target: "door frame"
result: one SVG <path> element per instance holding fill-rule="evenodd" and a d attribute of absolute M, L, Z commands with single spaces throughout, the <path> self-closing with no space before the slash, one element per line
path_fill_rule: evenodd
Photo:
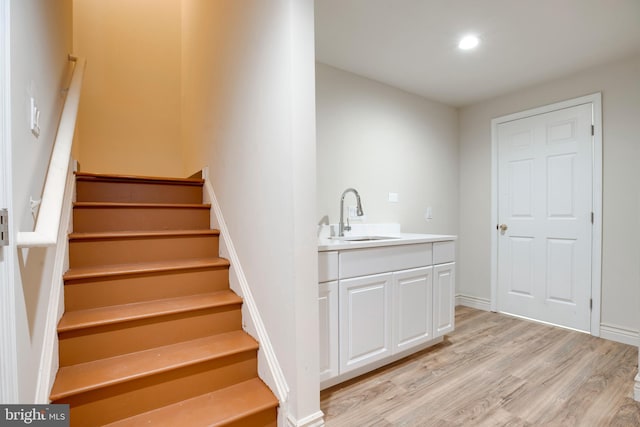
<path fill-rule="evenodd" d="M 0 403 L 18 403 L 17 349 L 16 344 L 14 275 L 15 245 L 13 241 L 15 228 L 9 218 L 9 232 L 10 246 L 0 247 L 0 376 L 2 380 L 0 384 Z M 11 149 L 10 62 L 10 0 L 0 0 L 0 207 L 8 209 L 11 216 L 12 210 Z"/>
<path fill-rule="evenodd" d="M 496 228 L 499 219 L 498 212 L 498 152 L 497 129 L 498 125 L 503 123 L 580 105 L 591 104 L 594 129 L 592 141 L 592 193 L 592 210 L 594 214 L 591 249 L 591 291 L 592 305 L 590 325 L 590 333 L 594 336 L 600 336 L 601 292 L 602 236 L 602 96 L 601 92 L 592 94 L 535 108 L 507 115 L 492 119 L 491 124 L 492 151 L 491 168 L 491 227 L 492 231 L 491 244 L 491 311 L 497 312 L 498 262 L 498 232 Z"/>

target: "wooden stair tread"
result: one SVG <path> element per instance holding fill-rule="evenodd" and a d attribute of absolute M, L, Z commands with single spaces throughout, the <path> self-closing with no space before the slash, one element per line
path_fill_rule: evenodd
<path fill-rule="evenodd" d="M 177 208 L 184 209 L 188 208 L 193 209 L 211 209 L 211 204 L 177 203 L 149 203 L 127 202 L 74 202 L 72 206 L 80 208 Z"/>
<path fill-rule="evenodd" d="M 225 388 L 131 417 L 107 425 L 111 427 L 162 426 L 221 426 L 236 421 L 264 410 L 276 408 L 279 403 L 268 387 L 258 377 Z"/>
<path fill-rule="evenodd" d="M 65 312 L 58 325 L 58 333 L 117 323 L 190 311 L 236 304 L 242 304 L 240 296 L 229 290 L 164 299 L 87 309 Z"/>
<path fill-rule="evenodd" d="M 204 200 L 202 174 L 181 178 L 77 172 L 73 230 L 69 235 L 69 270 L 64 274 L 67 308 L 58 325 L 60 364 L 50 395 L 52 403 L 70 403 L 71 416 L 80 425 L 199 425 L 220 426 L 264 424 L 275 425 L 278 400 L 257 375 L 258 342 L 242 330 L 242 299 L 229 289 L 229 261 L 220 257 L 220 231 L 210 229 L 210 204 Z"/>
<path fill-rule="evenodd" d="M 218 358 L 249 351 L 254 351 L 258 349 L 258 343 L 251 337 L 243 331 L 234 331 L 198 339 L 108 358 L 60 368 L 50 398 L 54 401 L 77 394 L 176 369 Z"/>
<path fill-rule="evenodd" d="M 194 230 L 160 230 L 138 231 L 120 231 L 98 232 L 75 232 L 69 234 L 69 240 L 101 239 L 126 238 L 153 237 L 195 236 L 200 235 L 219 235 L 221 231 L 213 229 L 198 229 Z"/>
<path fill-rule="evenodd" d="M 87 181 L 94 181 L 127 182 L 140 182 L 173 184 L 184 185 L 195 185 L 202 186 L 205 180 L 201 178 L 180 178 L 164 177 L 146 176 L 130 175 L 108 174 L 103 174 L 83 172 L 75 172 L 76 180 Z"/>
<path fill-rule="evenodd" d="M 64 280 L 73 280 L 103 277 L 141 274 L 167 271 L 171 271 L 210 268 L 225 268 L 230 266 L 229 260 L 222 258 L 200 258 L 193 259 L 151 262 L 130 264 L 123 264 L 99 266 L 87 267 L 78 267 L 69 269 L 63 276 Z"/>

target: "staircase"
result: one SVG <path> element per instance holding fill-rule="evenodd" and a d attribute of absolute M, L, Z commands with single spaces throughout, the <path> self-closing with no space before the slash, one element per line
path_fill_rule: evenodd
<path fill-rule="evenodd" d="M 69 403 L 71 426 L 113 425 L 118 426 L 276 426 L 278 400 L 257 376 L 257 342 L 242 330 L 241 309 L 242 301 L 228 286 L 229 261 L 218 257 L 219 231 L 210 229 L 210 206 L 202 203 L 203 180 L 199 178 L 184 179 L 118 176 L 77 172 L 76 177 L 77 200 L 73 209 L 73 232 L 69 236 L 69 269 L 64 276 L 65 312 L 58 326 L 60 367 L 50 396 L 52 403 Z"/>

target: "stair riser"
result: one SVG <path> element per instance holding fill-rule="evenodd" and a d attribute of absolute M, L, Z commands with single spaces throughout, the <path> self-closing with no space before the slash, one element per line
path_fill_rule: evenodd
<path fill-rule="evenodd" d="M 64 287 L 65 301 L 65 307 L 67 311 L 84 309 L 170 298 L 224 290 L 228 289 L 228 268 L 216 268 L 150 273 L 112 277 L 75 280 L 67 280 Z"/>
<path fill-rule="evenodd" d="M 242 418 L 234 422 L 229 423 L 224 425 L 224 427 L 277 427 L 277 408 L 271 408 L 257 413 L 247 417 Z"/>
<path fill-rule="evenodd" d="M 133 203 L 173 203 L 188 204 L 201 203 L 202 199 L 202 185 L 169 184 L 124 182 L 116 182 L 86 181 L 79 178 L 76 184 L 76 198 L 78 202 L 110 202 Z"/>
<path fill-rule="evenodd" d="M 220 389 L 241 381 L 245 381 L 257 375 L 257 363 L 255 350 L 235 355 L 131 381 L 69 397 L 52 403 L 70 403 L 70 416 L 73 426 L 98 426 L 206 393 Z"/>
<path fill-rule="evenodd" d="M 214 235 L 151 237 L 78 240 L 71 240 L 69 246 L 70 268 L 145 262 L 151 262 L 214 257 L 218 256 L 218 236 Z"/>
<path fill-rule="evenodd" d="M 59 344 L 60 366 L 66 366 L 129 353 L 204 337 L 215 334 L 239 330 L 242 325 L 240 303 L 234 305 L 175 314 L 83 329 L 59 333 Z"/>
<path fill-rule="evenodd" d="M 264 385 L 257 380 L 257 343 L 242 331 L 241 299 L 229 292 L 229 266 L 219 258 L 219 237 L 210 228 L 210 207 L 201 205 L 203 182 L 190 180 L 119 177 L 77 173 L 73 233 L 134 232 L 126 237 L 72 234 L 69 241 L 69 272 L 64 286 L 66 315 L 59 324 L 63 328 L 112 314 L 120 317 L 155 311 L 154 317 L 58 332 L 59 371 L 51 396 L 78 393 L 52 402 L 70 404 L 71 426 L 100 426 L 120 420 L 128 426 L 126 418 L 177 403 L 179 416 L 185 412 L 182 401 L 217 391 L 214 400 L 223 403 L 228 412 L 239 413 L 235 401 L 252 402 L 254 410 L 275 405 L 276 401 Z M 271 407 L 224 425 L 238 427 L 276 427 L 277 410 Z M 203 230 L 182 235 L 134 236 L 137 231 Z M 176 206 L 83 206 L 83 202 L 180 205 Z M 180 270 L 134 272 L 152 267 L 138 263 L 153 263 L 156 268 L 179 266 Z M 245 382 L 236 394 L 224 388 L 253 379 L 250 388 Z M 171 363 L 202 361 L 204 357 L 216 358 L 173 369 Z M 99 382 L 118 377 L 119 384 L 101 386 Z M 164 311 L 186 309 L 193 309 L 180 313 L 158 315 Z M 81 274 L 105 274 L 101 277 L 77 278 Z M 205 416 L 213 414 L 209 405 L 203 405 Z M 91 312 L 73 312 L 102 307 L 108 308 Z M 163 412 L 159 425 L 169 425 Z M 225 304 L 217 307 L 199 308 L 206 304 Z M 166 369 L 166 372 L 151 373 L 152 369 Z M 255 403 L 247 396 L 261 396 Z M 80 392 L 83 387 L 97 389 Z M 126 306 L 137 302 L 150 304 Z M 240 353 L 220 357 L 233 351 Z M 128 269 L 130 274 L 120 274 Z"/>
<path fill-rule="evenodd" d="M 74 232 L 132 231 L 169 230 L 194 230 L 210 228 L 210 208 L 190 207 L 171 208 L 155 207 L 92 207 L 76 206 L 73 210 L 73 222 Z"/>

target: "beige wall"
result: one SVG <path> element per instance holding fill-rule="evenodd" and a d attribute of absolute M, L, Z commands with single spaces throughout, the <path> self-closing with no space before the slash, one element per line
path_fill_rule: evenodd
<path fill-rule="evenodd" d="M 208 164 L 212 181 L 244 270 L 291 390 L 284 414 L 300 420 L 319 411 L 318 356 L 318 337 L 308 331 L 317 331 L 317 277 L 315 224 L 315 175 L 315 139 L 313 1 L 309 0 L 244 1 L 177 0 L 74 0 L 74 46 L 77 54 L 88 59 L 79 121 L 79 159 L 84 171 L 186 176 Z"/>
<path fill-rule="evenodd" d="M 602 301 L 601 325 L 626 331 L 632 336 L 640 320 L 638 305 L 640 298 L 640 245 L 640 201 L 638 187 L 640 180 L 640 146 L 638 139 L 640 132 L 640 57 L 635 57 L 583 71 L 574 75 L 512 93 L 498 98 L 461 109 L 460 116 L 460 226 L 458 279 L 458 293 L 486 299 L 490 299 L 490 244 L 495 225 L 491 223 L 491 118 L 601 91 L 603 102 L 603 224 Z"/>
<path fill-rule="evenodd" d="M 342 192 L 349 187 L 356 187 L 361 197 L 366 217 L 365 223 L 400 223 L 403 232 L 457 234 L 458 210 L 458 117 L 456 109 L 318 62 L 316 68 L 317 128 L 317 222 L 327 216 L 330 223 L 339 223 L 339 203 Z M 398 193 L 399 203 L 389 203 L 388 192 Z M 424 217 L 427 207 L 432 207 L 433 219 L 427 222 Z M 355 205 L 355 199 L 350 194 L 345 200 L 345 205 Z"/>
<path fill-rule="evenodd" d="M 181 136 L 181 0 L 73 0 L 74 52 L 88 60 L 80 106 L 76 151 L 82 170 L 93 172 L 170 176 L 185 176 L 182 159 Z"/>
<path fill-rule="evenodd" d="M 67 57 L 72 45 L 72 0 L 51 1 L 45 0 L 22 0 L 10 2 L 11 38 L 11 110 L 12 186 L 13 190 L 11 218 L 12 236 L 17 231 L 33 231 L 34 223 L 29 204 L 30 197 L 40 200 L 63 100 L 60 92 L 66 85 L 70 68 Z M 36 248 L 20 250 L 10 245 L 11 256 L 0 260 L 14 260 L 13 279 L 10 283 L 15 299 L 15 330 L 17 358 L 13 367 L 18 380 L 17 401 L 24 403 L 35 403 L 44 336 L 45 320 L 49 301 L 55 248 Z M 34 96 L 41 112 L 40 124 L 41 132 L 38 138 L 31 134 L 29 127 L 29 98 Z"/>
<path fill-rule="evenodd" d="M 315 231 L 315 141 L 313 0 L 250 0 L 218 2 L 207 0 L 184 0 L 183 5 L 183 139 L 187 169 L 194 170 L 208 165 L 213 186 L 247 279 L 290 388 L 289 400 L 280 410 L 295 421 L 317 414 L 319 410 L 318 353 L 317 255 Z M 265 374 L 262 363 L 258 368 Z"/>

